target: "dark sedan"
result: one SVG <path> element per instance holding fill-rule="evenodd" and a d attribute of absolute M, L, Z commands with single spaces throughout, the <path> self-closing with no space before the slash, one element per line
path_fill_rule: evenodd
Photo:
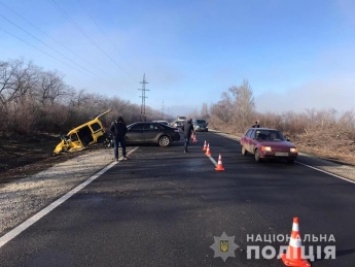
<path fill-rule="evenodd" d="M 178 129 L 167 126 L 159 123 L 153 122 L 137 122 L 127 126 L 126 143 L 134 145 L 143 144 L 157 144 L 160 146 L 169 146 L 172 142 L 180 140 L 180 135 Z"/>
<path fill-rule="evenodd" d="M 298 153 L 297 149 L 293 143 L 286 139 L 282 133 L 274 129 L 262 128 L 250 128 L 242 137 L 240 141 L 242 148 L 242 154 L 247 155 L 248 153 L 253 154 L 256 162 L 258 162 L 263 159 L 277 158 L 281 158 L 286 159 L 289 163 L 293 163 L 297 157 Z"/>

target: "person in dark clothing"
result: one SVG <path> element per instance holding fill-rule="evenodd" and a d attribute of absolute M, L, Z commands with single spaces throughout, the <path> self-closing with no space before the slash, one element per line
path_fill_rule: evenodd
<path fill-rule="evenodd" d="M 126 153 L 126 147 L 125 136 L 127 131 L 127 127 L 122 117 L 120 115 L 115 122 L 111 124 L 110 131 L 113 136 L 114 142 L 114 156 L 117 161 L 126 160 L 127 160 Z M 119 144 L 121 145 L 122 151 L 122 157 L 120 158 L 118 157 L 119 153 L 118 152 Z"/>
<path fill-rule="evenodd" d="M 193 132 L 194 132 L 192 123 L 192 119 L 188 119 L 182 126 L 183 134 L 185 142 L 184 143 L 184 153 L 188 153 L 189 152 L 188 149 L 189 141 Z"/>
<path fill-rule="evenodd" d="M 260 126 L 258 119 L 252 127 L 255 128 L 259 128 Z"/>

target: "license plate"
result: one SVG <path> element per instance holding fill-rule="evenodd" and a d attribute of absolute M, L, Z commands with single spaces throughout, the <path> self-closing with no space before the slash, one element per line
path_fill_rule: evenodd
<path fill-rule="evenodd" d="M 275 156 L 286 157 L 290 155 L 286 152 L 275 152 Z"/>

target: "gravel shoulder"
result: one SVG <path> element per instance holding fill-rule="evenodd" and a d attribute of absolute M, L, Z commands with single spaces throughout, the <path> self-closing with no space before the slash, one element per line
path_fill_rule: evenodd
<path fill-rule="evenodd" d="M 112 149 L 100 149 L 86 152 L 68 160 L 60 163 L 46 170 L 41 171 L 36 174 L 16 179 L 0 185 L 0 236 L 1 236 L 46 206 L 66 193 L 113 161 Z"/>

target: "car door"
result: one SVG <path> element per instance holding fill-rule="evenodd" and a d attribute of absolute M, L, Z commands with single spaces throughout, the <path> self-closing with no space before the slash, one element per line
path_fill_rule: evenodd
<path fill-rule="evenodd" d="M 249 133 L 248 138 L 248 144 L 247 149 L 250 153 L 254 153 L 254 152 L 256 145 L 257 140 L 256 139 L 256 130 L 252 129 Z"/>
<path fill-rule="evenodd" d="M 242 138 L 241 143 L 245 150 L 248 151 L 249 151 L 250 143 L 250 135 L 252 131 L 252 129 L 249 129 L 244 135 Z"/>
<path fill-rule="evenodd" d="M 70 144 L 69 142 L 69 145 L 70 149 L 74 150 L 73 151 L 80 148 L 84 147 L 84 146 L 79 137 L 77 132 L 74 132 L 69 135 Z"/>
<path fill-rule="evenodd" d="M 143 143 L 145 142 L 144 133 L 144 123 L 135 123 L 137 124 L 130 125 L 127 130 L 127 133 L 125 138 L 127 143 L 136 144 Z"/>
<path fill-rule="evenodd" d="M 158 142 L 159 136 L 160 136 L 163 129 L 161 128 L 163 127 L 158 124 L 154 123 L 145 123 L 144 126 L 144 132 L 145 142 L 148 143 L 154 143 Z"/>

